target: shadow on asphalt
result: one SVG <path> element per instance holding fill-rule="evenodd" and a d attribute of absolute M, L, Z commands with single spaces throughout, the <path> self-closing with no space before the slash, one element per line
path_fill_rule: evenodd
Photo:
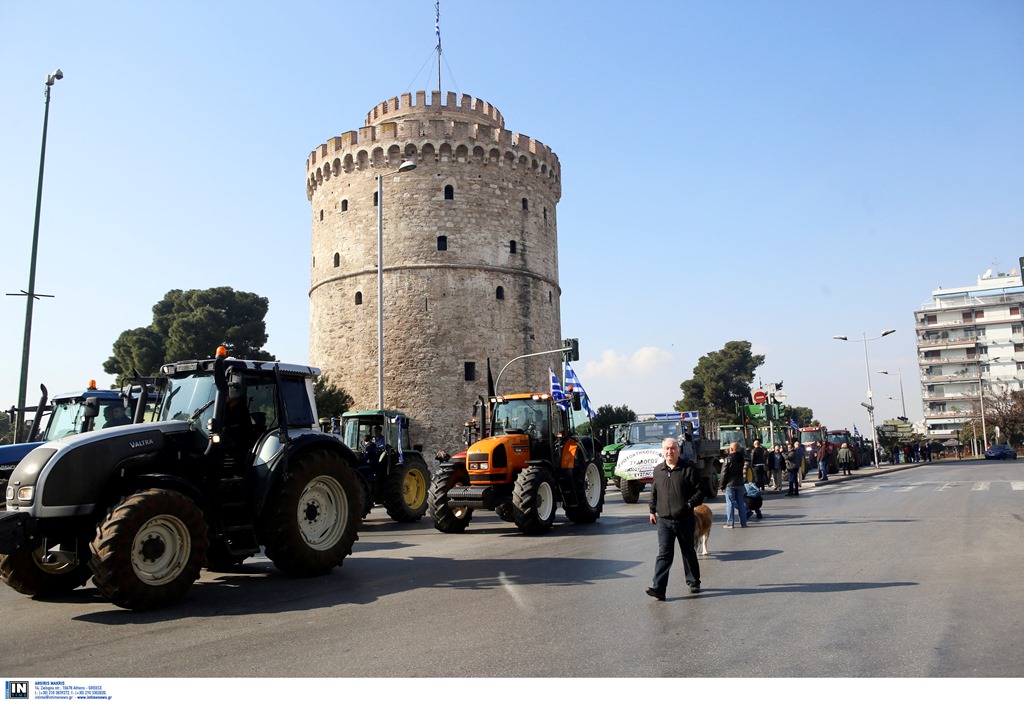
<path fill-rule="evenodd" d="M 857 591 L 919 586 L 920 582 L 822 582 L 820 583 L 806 583 L 772 584 L 751 588 L 712 588 L 702 587 L 702 593 L 678 597 L 669 597 L 680 599 L 709 598 L 733 596 L 796 593 L 809 594 L 818 593 L 827 594 Z"/>

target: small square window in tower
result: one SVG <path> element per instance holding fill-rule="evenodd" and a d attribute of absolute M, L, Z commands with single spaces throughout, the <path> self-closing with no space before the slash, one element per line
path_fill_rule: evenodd
<path fill-rule="evenodd" d="M 504 300 L 505 296 L 505 292 L 503 286 L 498 286 L 496 289 L 496 300 Z"/>
<path fill-rule="evenodd" d="M 475 362 L 468 361 L 464 363 L 464 377 L 465 381 L 476 381 L 476 373 Z"/>
<path fill-rule="evenodd" d="M 510 240 L 509 243 L 509 250 L 510 254 L 515 254 L 517 251 L 517 242 L 514 240 Z"/>
<path fill-rule="evenodd" d="M 362 305 L 363 301 L 362 293 L 358 291 L 355 294 L 355 305 Z"/>
<path fill-rule="evenodd" d="M 444 200 L 454 200 L 454 187 L 451 185 L 446 185 L 444 189 Z"/>
<path fill-rule="evenodd" d="M 528 211 L 529 207 L 528 206 L 528 202 L 527 198 L 522 198 L 522 210 L 524 211 Z"/>
<path fill-rule="evenodd" d="M 437 251 L 448 251 L 448 242 L 447 237 L 442 235 L 437 237 Z"/>

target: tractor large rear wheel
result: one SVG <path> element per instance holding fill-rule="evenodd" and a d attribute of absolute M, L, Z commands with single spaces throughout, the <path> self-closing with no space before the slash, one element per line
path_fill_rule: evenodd
<path fill-rule="evenodd" d="M 466 473 L 464 461 L 456 462 L 439 465 L 435 473 L 429 490 L 428 511 L 436 529 L 444 533 L 460 533 L 465 531 L 472 518 L 473 509 L 465 506 L 451 506 L 448 501 L 448 491 L 458 485 L 467 485 L 469 481 Z"/>
<path fill-rule="evenodd" d="M 603 510 L 605 491 L 607 484 L 602 468 L 595 462 L 580 459 L 574 467 L 572 477 L 578 503 L 573 507 L 566 506 L 565 511 L 567 518 L 576 523 L 594 523 L 599 517 Z"/>
<path fill-rule="evenodd" d="M 554 483 L 547 468 L 536 465 L 532 465 L 520 472 L 513 489 L 513 516 L 518 529 L 526 535 L 542 535 L 552 528 L 557 507 Z"/>
<path fill-rule="evenodd" d="M 263 514 L 260 535 L 267 556 L 277 568 L 293 576 L 313 576 L 325 574 L 343 562 L 344 558 L 351 554 L 360 521 L 361 497 L 356 476 L 341 456 L 328 450 L 312 448 L 292 457 L 287 471 L 269 500 Z"/>
<path fill-rule="evenodd" d="M 405 462 L 394 465 L 387 481 L 384 504 L 389 516 L 396 522 L 415 522 L 420 520 L 427 511 L 428 493 L 430 482 L 429 472 L 425 463 L 419 455 L 411 455 Z"/>
<path fill-rule="evenodd" d="M 59 552 L 48 552 L 43 545 L 33 551 L 24 551 L 14 554 L 0 556 L 0 579 L 18 592 L 31 596 L 45 597 L 63 595 L 85 584 L 89 579 L 91 572 L 88 563 L 89 559 L 88 552 L 82 553 L 77 562 L 70 561 Z"/>
<path fill-rule="evenodd" d="M 192 499 L 176 491 L 153 488 L 130 495 L 109 511 L 106 519 L 98 526 L 96 535 L 91 544 L 93 581 L 102 594 L 118 606 L 134 610 L 146 610 L 168 605 L 183 596 L 197 579 L 205 562 L 208 545 L 208 528 L 202 512 Z"/>

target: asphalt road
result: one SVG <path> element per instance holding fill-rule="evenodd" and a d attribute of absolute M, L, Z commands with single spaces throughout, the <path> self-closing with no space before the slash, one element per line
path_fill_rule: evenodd
<path fill-rule="evenodd" d="M 107 604 L 90 585 L 58 600 L 35 601 L 0 585 L 4 635 L 0 637 L 0 676 L 49 677 L 738 677 L 1024 677 L 1024 648 L 1021 643 L 1024 593 L 1024 460 L 1008 462 L 967 461 L 926 464 L 899 471 L 863 471 L 854 478 L 805 487 L 801 497 L 767 496 L 761 520 L 744 529 L 723 530 L 723 497 L 711 503 L 715 518 L 707 556 L 701 559 L 704 593 L 688 594 L 677 558 L 666 603 L 647 598 L 656 547 L 645 491 L 639 504 L 626 505 L 612 488 L 599 523 L 573 526 L 561 515 L 549 535 L 527 538 L 489 512 L 477 512 L 466 534 L 443 535 L 427 522 L 399 526 L 376 509 L 364 524 L 354 555 L 329 576 L 308 580 L 288 579 L 259 557 L 230 573 L 206 572 L 183 601 L 165 610 L 135 614 Z"/>

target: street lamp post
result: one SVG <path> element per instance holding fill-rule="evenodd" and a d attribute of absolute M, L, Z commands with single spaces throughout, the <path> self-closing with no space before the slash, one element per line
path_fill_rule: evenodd
<path fill-rule="evenodd" d="M 377 175 L 377 276 L 378 368 L 378 405 L 380 411 L 384 412 L 384 370 L 383 357 L 384 337 L 383 314 L 383 178 L 400 173 L 411 171 L 416 168 L 416 163 L 409 161 L 404 161 L 397 170 Z"/>
<path fill-rule="evenodd" d="M 899 378 L 901 392 L 902 416 L 904 420 L 909 420 L 907 417 L 905 402 L 902 380 L 901 370 L 897 370 L 897 374 Z M 891 375 L 892 373 L 888 371 L 879 371 L 879 374 Z"/>
<path fill-rule="evenodd" d="M 44 170 L 49 105 L 51 88 L 55 82 L 63 78 L 62 70 L 58 69 L 45 77 L 45 95 L 44 118 L 37 189 L 37 195 L 30 263 L 30 270 L 28 288 L 25 292 L 27 301 L 23 348 L 15 430 L 15 441 L 19 440 L 24 427 L 24 410 L 26 398 L 32 318 L 35 296 L 35 278 Z"/>
<path fill-rule="evenodd" d="M 875 429 L 874 420 L 874 409 L 872 397 L 873 395 L 870 380 L 870 371 L 867 346 L 868 341 L 877 340 L 885 336 L 895 333 L 895 329 L 889 329 L 884 331 L 877 337 L 868 338 L 863 332 L 861 341 L 864 347 L 866 375 L 867 379 L 867 395 L 868 401 L 861 404 L 867 409 L 872 437 L 872 442 L 874 462 L 875 468 L 878 468 L 878 450 L 877 446 L 878 440 Z M 850 341 L 845 335 L 837 335 L 832 338 L 837 340 Z"/>

